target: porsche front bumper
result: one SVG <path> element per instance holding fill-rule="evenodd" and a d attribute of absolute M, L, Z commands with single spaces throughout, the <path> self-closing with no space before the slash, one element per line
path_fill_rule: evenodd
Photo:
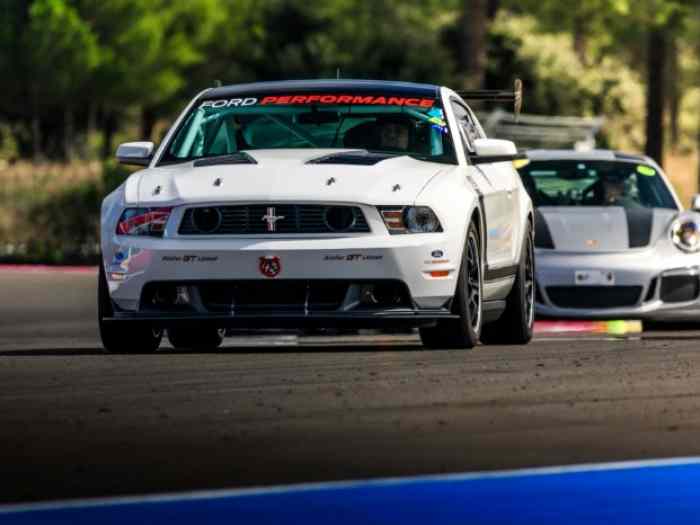
<path fill-rule="evenodd" d="M 539 317 L 597 319 L 645 319 L 663 321 L 700 321 L 700 258 L 686 254 L 662 254 L 653 249 L 633 250 L 618 253 L 572 254 L 559 253 L 540 249 L 536 253 L 537 270 L 536 311 Z"/>

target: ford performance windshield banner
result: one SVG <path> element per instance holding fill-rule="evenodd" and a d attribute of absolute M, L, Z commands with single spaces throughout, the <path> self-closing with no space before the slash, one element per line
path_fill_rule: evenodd
<path fill-rule="evenodd" d="M 211 108 L 240 107 L 261 105 L 370 105 L 412 106 L 422 108 L 432 108 L 436 101 L 431 98 L 425 98 L 394 96 L 374 95 L 326 94 L 309 94 L 307 95 L 274 95 L 261 97 L 254 97 L 208 100 L 201 103 L 200 108 L 210 107 Z"/>

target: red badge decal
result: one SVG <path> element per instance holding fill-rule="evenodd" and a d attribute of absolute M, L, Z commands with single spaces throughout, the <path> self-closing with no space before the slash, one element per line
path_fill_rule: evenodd
<path fill-rule="evenodd" d="M 259 258 L 259 269 L 261 273 L 265 276 L 269 278 L 273 278 L 279 275 L 281 271 L 282 267 L 279 257 L 275 256 L 264 256 Z"/>

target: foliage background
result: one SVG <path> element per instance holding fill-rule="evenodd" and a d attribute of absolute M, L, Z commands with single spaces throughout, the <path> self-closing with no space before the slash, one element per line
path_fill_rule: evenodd
<path fill-rule="evenodd" d="M 25 261 L 80 262 L 95 259 L 98 206 L 102 195 L 121 180 L 124 172 L 109 161 L 117 142 L 129 139 L 159 139 L 187 100 L 219 79 L 226 84 L 256 80 L 336 77 L 393 79 L 439 83 L 457 87 L 503 88 L 519 76 L 525 82 L 527 113 L 607 117 L 600 145 L 635 151 L 646 151 L 667 164 L 685 200 L 696 188 L 700 115 L 699 64 L 700 4 L 694 0 L 580 0 L 576 3 L 549 0 L 0 0 L 0 258 Z"/>

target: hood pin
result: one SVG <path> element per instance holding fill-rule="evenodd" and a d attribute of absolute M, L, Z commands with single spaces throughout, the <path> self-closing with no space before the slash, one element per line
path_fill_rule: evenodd
<path fill-rule="evenodd" d="M 153 193 L 153 195 L 159 195 L 161 193 L 161 189 L 162 189 L 160 185 L 158 185 L 154 188 Z"/>
<path fill-rule="evenodd" d="M 332 177 L 327 180 L 326 185 L 329 186 L 336 182 L 336 179 L 333 177 Z"/>
<path fill-rule="evenodd" d="M 216 178 L 213 183 L 215 187 L 221 186 L 222 182 L 222 179 L 220 178 Z"/>
<path fill-rule="evenodd" d="M 398 184 L 397 184 L 393 186 L 392 191 L 395 192 L 401 190 L 401 186 Z"/>

